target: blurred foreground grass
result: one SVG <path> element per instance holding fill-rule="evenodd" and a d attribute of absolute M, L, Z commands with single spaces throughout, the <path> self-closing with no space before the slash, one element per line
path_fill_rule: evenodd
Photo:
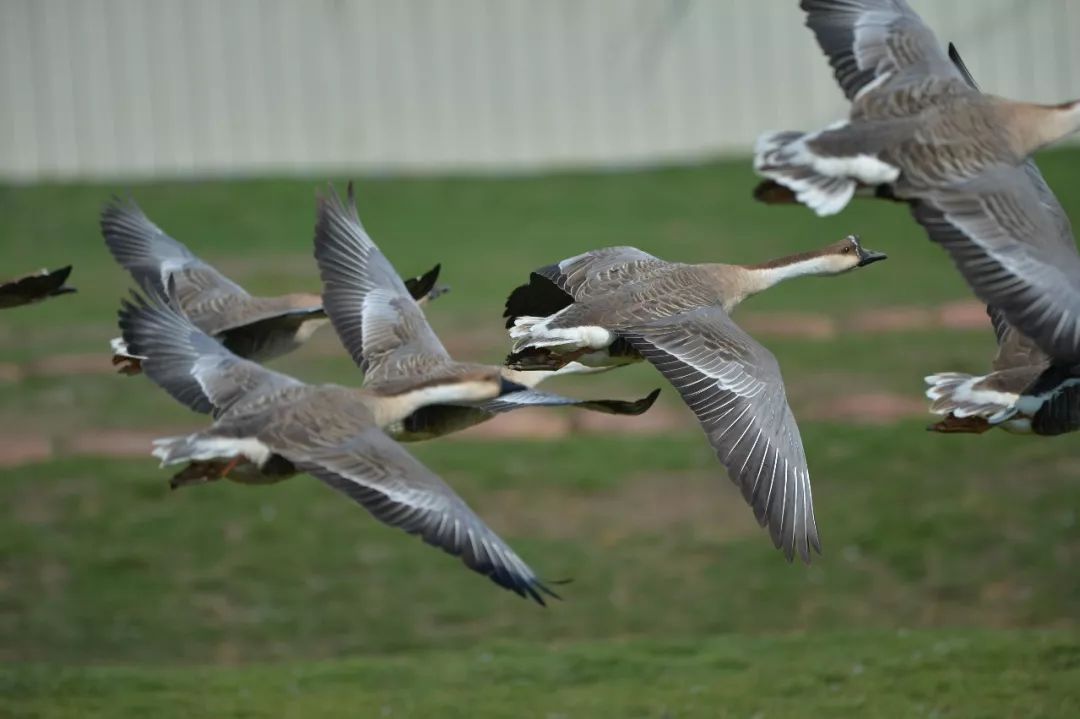
<path fill-rule="evenodd" d="M 619 637 L 701 637 L 716 634 L 912 627 L 1056 627 L 1074 632 L 1080 612 L 1080 533 L 1075 508 L 1080 505 L 1079 460 L 1059 442 L 1027 442 L 1022 438 L 932 437 L 911 423 L 885 429 L 812 423 L 805 429 L 825 554 L 810 567 L 784 563 L 698 437 L 602 438 L 548 442 L 442 442 L 414 446 L 421 460 L 440 473 L 543 577 L 574 579 L 559 589 L 565 600 L 542 610 L 465 570 L 459 562 L 376 522 L 356 506 L 308 476 L 260 489 L 225 483 L 170 492 L 153 461 L 70 460 L 9 470 L 2 484 L 3 527 L 0 536 L 3 657 L 50 662 L 223 662 L 330 657 L 434 647 L 453 648 L 497 638 L 543 643 Z"/>
<path fill-rule="evenodd" d="M 51 718 L 240 716 L 245 717 L 439 717 L 447 719 L 479 719 L 509 717 L 670 717 L 712 719 L 755 716 L 804 718 L 813 716 L 879 718 L 919 716 L 954 717 L 1068 717 L 1080 713 L 1080 645 L 1051 632 L 901 632 L 827 633 L 779 638 L 722 637 L 699 640 L 642 639 L 538 646 L 500 640 L 466 650 L 429 651 L 328 662 L 297 662 L 241 668 L 93 668 L 82 670 L 38 666 L 14 670 L 0 685 L 9 699 L 10 716 L 38 716 Z"/>
<path fill-rule="evenodd" d="M 159 716 L 675 716 L 1076 716 L 1079 658 L 1080 460 L 1074 439 L 929 436 L 919 421 L 863 426 L 801 420 L 826 554 L 809 568 L 783 562 L 695 431 L 656 437 L 581 437 L 549 442 L 438 442 L 410 447 L 450 483 L 545 577 L 574 579 L 548 609 L 536 608 L 468 572 L 456 561 L 379 524 L 350 502 L 306 476 L 261 490 L 225 484 L 170 493 L 154 460 L 61 459 L 0 472 L 0 716 Z M 798 208 L 764 208 L 748 200 L 753 180 L 744 162 L 650 172 L 515 179 L 361 181 L 360 212 L 375 239 L 405 275 L 440 261 L 454 292 L 431 307 L 433 324 L 463 358 L 497 360 L 502 350 L 501 301 L 532 267 L 600 245 L 633 244 L 671 259 L 758 261 L 860 232 L 868 246 L 889 252 L 889 262 L 841 278 L 791 283 L 746 304 L 748 309 L 816 312 L 840 320 L 869 306 L 928 304 L 969 296 L 947 261 L 898 206 L 859 202 L 839 217 L 819 221 Z M 96 213 L 110 186 L 0 187 L 0 249 L 6 274 L 74 261 L 79 295 L 0 315 L 0 362 L 33 365 L 55 355 L 103 352 L 127 278 L 111 264 L 96 230 Z M 318 288 L 310 251 L 314 181 L 164 183 L 135 187 L 132 193 L 156 222 L 256 293 Z M 941 369 L 980 370 L 990 360 L 991 333 L 926 331 L 841 335 L 830 340 L 766 339 L 782 364 L 797 414 L 822 397 L 879 389 L 920 397 L 922 374 Z M 0 436 L 29 432 L 58 436 L 101 427 L 148 429 L 197 426 L 202 422 L 140 379 L 72 374 L 0 382 Z M 327 331 L 313 347 L 274 365 L 306 380 L 357 382 L 358 373 Z M 642 393 L 663 384 L 647 367 L 562 386 L 575 394 Z M 1049 153 L 1041 163 L 1052 185 L 1065 189 L 1080 182 L 1080 151 Z M 1061 192 L 1075 218 L 1080 198 Z"/>

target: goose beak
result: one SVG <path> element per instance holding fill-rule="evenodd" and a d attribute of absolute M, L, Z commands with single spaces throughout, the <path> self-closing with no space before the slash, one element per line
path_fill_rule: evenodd
<path fill-rule="evenodd" d="M 524 385 L 514 382 L 503 377 L 500 381 L 500 391 L 499 396 L 527 390 L 529 389 Z"/>
<path fill-rule="evenodd" d="M 858 253 L 859 261 L 856 267 L 862 267 L 873 263 L 879 261 L 887 259 L 887 255 L 884 253 L 864 249 L 860 247 Z"/>

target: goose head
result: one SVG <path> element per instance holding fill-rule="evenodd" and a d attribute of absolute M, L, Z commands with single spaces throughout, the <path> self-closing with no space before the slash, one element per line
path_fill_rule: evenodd
<path fill-rule="evenodd" d="M 764 264 L 748 267 L 754 275 L 752 294 L 790 279 L 807 276 L 836 276 L 887 258 L 886 254 L 864 248 L 857 235 L 850 235 L 844 239 L 813 251 L 799 253 L 783 257 Z"/>
<path fill-rule="evenodd" d="M 858 235 L 850 235 L 842 240 L 827 246 L 820 251 L 820 257 L 825 260 L 824 271 L 820 273 L 828 275 L 839 274 L 883 260 L 888 258 L 886 254 L 863 247 Z"/>

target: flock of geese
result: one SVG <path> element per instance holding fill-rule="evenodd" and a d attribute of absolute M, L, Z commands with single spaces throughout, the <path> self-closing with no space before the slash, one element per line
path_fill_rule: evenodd
<path fill-rule="evenodd" d="M 601 248 L 536 269 L 507 299 L 504 316 L 513 348 L 502 366 L 455 361 L 427 323 L 421 306 L 442 294 L 438 266 L 418 278 L 402 279 L 360 224 L 350 184 L 346 202 L 332 188 L 318 199 L 314 249 L 323 293 L 254 297 L 158 228 L 132 201 L 112 201 L 101 214 L 101 229 L 109 250 L 142 290 L 122 303 L 113 360 L 125 374 L 142 374 L 182 404 L 211 418 L 198 433 L 155 440 L 153 453 L 165 465 L 179 465 L 172 487 L 223 479 L 252 484 L 274 483 L 305 472 L 351 497 L 382 522 L 418 535 L 509 590 L 543 603 L 554 592 L 442 481 L 399 444 L 442 436 L 525 406 L 566 406 L 630 416 L 649 410 L 659 390 L 635 401 L 574 399 L 536 389 L 540 382 L 556 375 L 596 373 L 643 360 L 650 363 L 670 382 L 697 417 L 719 460 L 779 550 L 808 562 L 820 544 L 805 453 L 774 356 L 733 322 L 731 312 L 741 301 L 790 278 L 839 275 L 886 258 L 851 236 L 825 247 L 755 265 L 668 262 L 632 247 Z M 903 202 L 931 239 L 943 247 L 988 312 L 1000 346 L 990 374 L 939 373 L 926 377 L 933 411 L 944 416 L 931 430 L 980 433 L 993 427 L 1051 436 L 1080 428 L 1080 260 L 1068 219 L 1029 155 L 1080 129 L 1080 101 L 1048 106 L 1017 102 L 980 92 L 953 46 L 946 51 L 904 0 L 801 0 L 807 21 L 852 106 L 848 118 L 818 132 L 767 132 L 755 146 L 754 168 L 765 178 L 753 195 L 769 204 L 799 203 L 824 216 L 841 211 L 854 196 Z M 364 376 L 360 386 L 310 385 L 259 364 L 294 350 L 329 322 Z M 68 292 L 69 267 L 16 280 L 0 287 L 0 308 Z"/>

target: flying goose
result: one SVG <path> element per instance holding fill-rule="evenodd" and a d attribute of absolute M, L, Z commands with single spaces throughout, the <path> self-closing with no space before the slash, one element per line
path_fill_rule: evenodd
<path fill-rule="evenodd" d="M 588 252 L 536 270 L 525 289 L 516 290 L 509 324 L 514 353 L 532 367 L 544 356 L 550 366 L 602 355 L 612 345 L 625 344 L 628 348 L 616 354 L 647 359 L 673 384 L 701 424 L 717 456 L 772 539 L 790 561 L 796 552 L 808 563 L 811 548 L 820 551 L 807 466 L 799 431 L 786 399 L 780 370 L 775 357 L 731 320 L 730 312 L 744 299 L 788 279 L 809 275 L 834 276 L 885 258 L 883 254 L 864 249 L 855 235 L 816 251 L 801 253 L 759 265 L 689 264 L 668 262 L 632 247 L 612 247 Z M 537 297 L 536 310 L 529 311 L 529 296 Z M 562 302 L 554 302 L 552 289 L 562 292 Z"/>
<path fill-rule="evenodd" d="M 982 433 L 996 426 L 1014 433 L 1032 433 L 1040 435 L 1056 435 L 1080 429 L 1080 367 L 1054 364 L 1048 356 L 1033 342 L 1008 324 L 999 313 L 988 308 L 998 344 L 998 349 L 990 374 L 979 376 L 954 372 L 939 373 L 927 377 L 927 396 L 932 402 L 931 411 L 946 417 L 928 428 L 933 431 L 948 433 L 960 432 Z"/>
<path fill-rule="evenodd" d="M 1080 130 L 1080 100 L 1050 106 L 1018 102 L 979 92 L 961 64 L 950 60 L 930 30 L 904 0 L 801 0 L 808 22 L 852 106 L 849 119 L 816 133 L 785 132 L 762 135 L 755 150 L 755 168 L 762 175 L 794 191 L 799 201 L 823 215 L 842 210 L 858 186 L 886 185 L 897 199 L 908 201 L 913 215 L 933 240 L 945 248 L 976 295 L 1057 362 L 1080 362 L 1080 262 L 1071 233 L 1049 207 L 1036 170 L 1027 160 L 1034 151 Z"/>
<path fill-rule="evenodd" d="M 355 204 L 353 183 L 348 184 L 347 206 L 332 189 L 319 199 L 315 238 L 315 255 L 323 283 L 323 305 L 340 339 L 364 374 L 363 387 L 377 389 L 387 384 L 413 381 L 452 360 L 390 264 L 362 226 Z M 559 375 L 591 372 L 591 368 L 573 362 L 564 366 L 535 372 L 492 366 L 488 369 L 499 373 L 508 381 L 522 386 L 522 390 L 477 403 L 431 403 L 385 429 L 398 441 L 416 441 L 437 437 L 478 424 L 506 411 L 533 406 L 568 406 L 611 414 L 638 415 L 650 409 L 660 390 L 636 401 L 573 399 L 534 389 L 540 381 Z M 375 320 L 382 320 L 382 332 L 372 328 Z"/>
<path fill-rule="evenodd" d="M 64 284 L 73 269 L 71 265 L 52 271 L 43 269 L 36 273 L 0 283 L 0 308 L 9 308 L 34 303 L 50 297 L 77 292 L 76 288 Z"/>
<path fill-rule="evenodd" d="M 1000 347 L 990 375 L 975 377 L 960 373 L 939 373 L 926 378 L 932 411 L 948 415 L 930 428 L 942 432 L 981 432 L 998 425 L 1015 432 L 1057 434 L 1080 429 L 1080 396 L 1073 387 L 1080 376 L 1080 259 L 1069 219 L 1030 157 L 1015 165 L 1001 160 L 977 178 L 929 189 L 908 180 L 905 172 L 887 183 L 864 189 L 875 196 L 904 201 L 931 239 L 945 247 L 977 296 L 986 301 Z M 891 48 L 907 42 L 908 52 L 923 60 L 909 63 L 911 78 L 936 87 L 945 82 L 956 96 L 985 98 L 953 43 L 943 55 L 931 32 L 905 4 L 887 17 L 873 14 L 873 23 L 888 25 Z M 845 89 L 861 45 L 846 53 L 835 39 L 852 30 L 824 30 L 832 23 L 851 22 L 851 16 L 821 14 L 821 9 L 811 9 L 808 19 Z M 765 202 L 787 202 L 783 186 L 771 180 L 758 186 L 754 195 Z M 918 159 L 918 146 L 901 144 L 889 151 L 902 158 Z M 866 10 L 853 22 L 856 30 L 872 22 Z M 890 75 L 882 74 L 877 84 L 891 85 Z M 866 97 L 879 92 L 867 84 Z"/>
<path fill-rule="evenodd" d="M 930 427 L 932 431 L 982 433 L 995 426 L 1016 433 L 1032 433 L 1040 435 L 1055 435 L 1080 430 L 1080 368 L 1067 361 L 1054 360 L 1019 330 L 1009 324 L 995 307 L 987 307 L 999 347 L 989 375 L 977 376 L 953 372 L 940 373 L 926 377 L 928 398 L 933 401 L 930 411 L 947 416 Z M 1033 160 L 1029 158 L 1023 166 L 1044 210 L 1051 218 L 1064 251 L 1075 247 L 1071 225 L 1067 215 Z M 955 241 L 964 241 L 955 228 L 946 225 L 937 214 L 927 226 L 943 236 L 955 237 Z M 972 87 L 977 85 L 951 42 L 947 50 L 950 59 Z"/>
<path fill-rule="evenodd" d="M 274 297 L 255 297 L 193 254 L 188 248 L 165 233 L 151 221 L 133 201 L 115 199 L 103 209 L 100 224 L 107 246 L 118 263 L 126 269 L 141 287 L 150 282 L 160 293 L 171 277 L 175 282 L 181 308 L 199 328 L 222 342 L 237 355 L 263 362 L 293 351 L 307 341 L 318 328 L 327 322 L 319 295 L 298 293 Z M 422 276 L 407 281 L 407 285 L 418 299 L 430 300 L 445 292 L 446 288 L 437 284 L 439 269 L 438 265 Z M 119 337 L 110 341 L 114 354 L 113 362 L 126 374 L 139 374 L 139 357 L 131 354 Z"/>
<path fill-rule="evenodd" d="M 508 382 L 493 368 L 449 362 L 431 366 L 410 380 L 404 377 L 358 389 L 329 385 L 309 385 L 238 356 L 199 328 L 181 312 L 175 292 L 175 278 L 168 279 L 169 298 L 160 298 L 153 287 L 123 304 L 119 316 L 124 342 L 142 357 L 145 375 L 179 401 L 213 414 L 212 425 L 191 435 L 156 439 L 154 453 L 165 465 L 188 464 L 177 476 L 185 481 L 227 478 L 242 482 L 260 483 L 277 481 L 299 473 L 308 473 L 361 504 L 380 521 L 420 536 L 424 541 L 462 559 L 465 565 L 505 588 L 544 605 L 544 595 L 555 596 L 533 572 L 444 482 L 380 430 L 404 418 L 420 407 L 433 402 L 480 401 L 520 387 Z M 365 318 L 370 333 L 391 334 L 402 315 L 385 305 Z"/>

